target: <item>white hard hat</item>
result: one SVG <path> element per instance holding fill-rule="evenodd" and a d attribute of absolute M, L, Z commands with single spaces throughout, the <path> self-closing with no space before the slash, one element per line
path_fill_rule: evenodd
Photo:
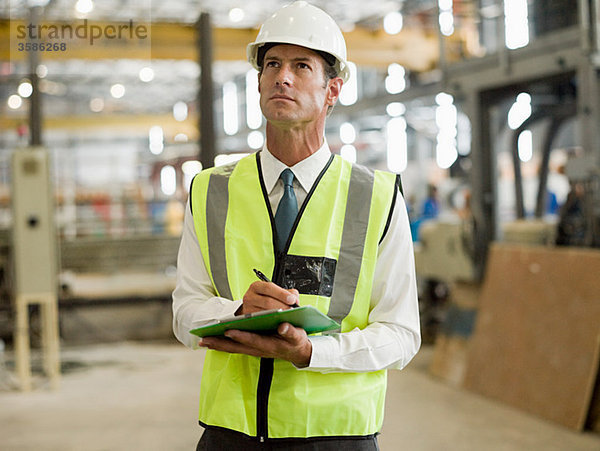
<path fill-rule="evenodd" d="M 320 52 L 328 53 L 335 58 L 334 66 L 338 75 L 346 83 L 350 74 L 346 58 L 346 47 L 344 38 L 340 29 L 333 19 L 322 10 L 304 1 L 297 1 L 280 9 L 264 22 L 255 40 L 247 46 L 247 58 L 255 69 L 260 70 L 259 59 L 259 48 L 269 43 L 278 43 L 298 45 Z"/>

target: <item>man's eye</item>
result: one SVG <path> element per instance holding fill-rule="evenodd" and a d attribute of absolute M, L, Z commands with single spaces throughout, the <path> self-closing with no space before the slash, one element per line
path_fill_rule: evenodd
<path fill-rule="evenodd" d="M 298 63 L 298 67 L 302 69 L 308 69 L 311 68 L 307 65 L 309 64 L 303 63 Z"/>
<path fill-rule="evenodd" d="M 277 67 L 277 62 L 275 61 L 269 61 L 266 63 L 266 67 Z"/>

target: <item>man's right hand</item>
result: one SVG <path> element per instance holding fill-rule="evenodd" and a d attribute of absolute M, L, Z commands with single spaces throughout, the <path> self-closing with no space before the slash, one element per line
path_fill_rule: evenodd
<path fill-rule="evenodd" d="M 278 309 L 287 309 L 298 303 L 299 299 L 299 292 L 294 289 L 287 290 L 279 286 L 272 282 L 256 281 L 251 284 L 248 289 L 243 298 L 243 303 L 236 313 L 236 315 L 241 315 L 265 310 Z"/>

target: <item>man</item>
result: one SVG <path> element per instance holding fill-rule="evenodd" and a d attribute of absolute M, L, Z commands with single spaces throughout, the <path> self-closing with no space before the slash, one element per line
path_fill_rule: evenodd
<path fill-rule="evenodd" d="M 405 204 L 395 175 L 378 171 L 373 172 L 332 155 L 324 138 L 325 117 L 336 102 L 348 73 L 344 38 L 332 18 L 319 9 L 300 0 L 279 10 L 263 24 L 255 42 L 248 45 L 248 59 L 259 71 L 260 106 L 267 121 L 265 146 L 261 151 L 228 166 L 202 171 L 192 183 L 178 260 L 178 281 L 173 295 L 174 331 L 181 343 L 193 348 L 208 347 L 202 375 L 199 422 L 206 428 L 197 449 L 287 449 L 358 450 L 377 449 L 376 435 L 382 426 L 387 368 L 403 368 L 419 350 L 420 336 L 413 252 Z M 305 331 L 286 323 L 280 324 L 277 334 L 268 336 L 232 330 L 224 337 L 196 338 L 189 330 L 220 318 L 275 308 L 289 309 L 293 304 L 312 305 L 342 324 L 340 332 L 308 336 Z M 257 281 L 253 267 L 271 276 L 273 282 Z M 294 274 L 308 274 L 308 280 L 296 281 Z"/>
<path fill-rule="evenodd" d="M 437 187 L 433 184 L 429 184 L 427 189 L 428 191 L 427 197 L 423 203 L 422 214 L 422 220 L 426 220 L 433 219 L 437 218 L 439 214 L 439 204 Z"/>

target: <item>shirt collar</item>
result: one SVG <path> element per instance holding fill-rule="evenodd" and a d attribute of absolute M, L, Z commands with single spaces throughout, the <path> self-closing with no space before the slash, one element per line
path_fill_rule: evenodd
<path fill-rule="evenodd" d="M 331 153 L 325 138 L 321 147 L 314 153 L 290 168 L 303 189 L 307 192 L 310 190 L 317 178 L 329 160 Z M 277 182 L 282 171 L 288 167 L 270 153 L 265 143 L 260 154 L 260 158 L 264 182 L 267 193 L 271 192 Z"/>

